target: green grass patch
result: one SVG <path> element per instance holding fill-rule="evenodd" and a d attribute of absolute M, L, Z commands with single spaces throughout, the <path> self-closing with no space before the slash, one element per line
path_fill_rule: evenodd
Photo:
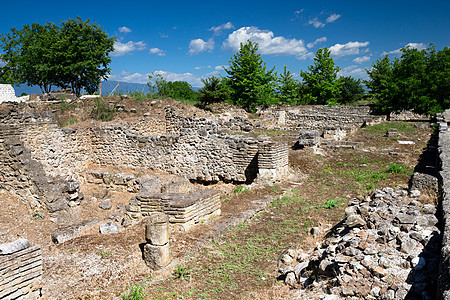
<path fill-rule="evenodd" d="M 413 133 L 415 129 L 414 130 L 414 126 L 411 123 L 399 121 L 393 121 L 389 122 L 383 122 L 379 124 L 374 125 L 365 127 L 364 130 L 369 133 L 371 134 L 378 135 L 385 135 L 388 130 L 391 129 L 396 129 L 401 133 Z"/>
<path fill-rule="evenodd" d="M 128 292 L 126 292 L 122 293 L 121 298 L 122 296 L 122 300 L 143 300 L 145 299 L 145 295 L 144 286 L 140 284 L 137 285 L 132 287 L 131 287 Z"/>
<path fill-rule="evenodd" d="M 61 123 L 61 127 L 64 127 L 75 124 L 79 122 L 77 118 L 75 117 L 73 117 L 69 119 L 65 122 Z"/>

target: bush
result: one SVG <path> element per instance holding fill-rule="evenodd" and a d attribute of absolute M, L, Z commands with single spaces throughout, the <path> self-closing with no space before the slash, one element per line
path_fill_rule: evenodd
<path fill-rule="evenodd" d="M 115 103 L 113 108 L 110 107 L 108 102 L 107 101 L 103 99 L 97 98 L 95 101 L 95 105 L 93 111 L 93 115 L 95 119 L 105 122 L 106 121 L 111 121 L 114 117 L 115 113 L 117 109 Z"/>

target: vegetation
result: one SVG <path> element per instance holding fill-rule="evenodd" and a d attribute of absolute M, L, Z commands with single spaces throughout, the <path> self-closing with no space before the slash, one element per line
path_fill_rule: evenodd
<path fill-rule="evenodd" d="M 301 92 L 301 85 L 299 81 L 294 78 L 292 73 L 288 70 L 286 66 L 284 66 L 283 71 L 278 79 L 279 86 L 278 89 L 278 102 L 282 104 L 293 105 L 298 104 L 300 98 Z"/>
<path fill-rule="evenodd" d="M 53 23 L 24 25 L 21 30 L 12 28 L 10 33 L 2 34 L 0 38 L 0 47 L 3 51 L 0 58 L 5 64 L 0 70 L 0 76 L 2 80 L 11 84 L 19 84 L 38 85 L 43 93 L 50 92 L 53 86 L 64 88 L 70 87 L 79 96 L 84 87 L 89 94 L 95 92 L 101 80 L 106 79 L 111 69 L 107 67 L 111 60 L 108 54 L 113 51 L 114 38 L 109 38 L 106 32 L 98 25 L 89 21 L 84 21 L 79 17 L 61 23 L 59 27 Z"/>
<path fill-rule="evenodd" d="M 159 97 L 163 97 L 170 98 L 177 100 L 186 100 L 187 102 L 195 104 L 197 101 L 199 96 L 198 92 L 194 91 L 191 85 L 185 81 L 168 81 L 160 74 L 156 74 L 152 73 L 149 77 L 149 82 L 146 84 L 148 85 L 152 95 Z"/>
<path fill-rule="evenodd" d="M 123 300 L 143 300 L 145 299 L 145 295 L 144 286 L 139 284 L 138 285 L 131 287 L 129 291 L 127 292 L 122 293 L 121 297 L 122 297 Z"/>
<path fill-rule="evenodd" d="M 267 70 L 266 65 L 259 54 L 257 52 L 259 44 L 248 41 L 245 44 L 241 43 L 239 51 L 235 53 L 229 62 L 229 67 L 224 70 L 228 73 L 229 82 L 232 92 L 232 100 L 234 104 L 240 105 L 245 109 L 252 112 L 258 106 L 267 106 L 276 104 L 275 92 L 276 73 L 274 73 L 274 68 Z"/>
<path fill-rule="evenodd" d="M 231 98 L 232 91 L 227 81 L 227 78 L 220 78 L 216 76 L 212 76 L 205 79 L 200 79 L 204 85 L 199 91 L 200 95 L 200 101 L 203 106 L 214 103 L 223 102 L 230 102 Z"/>
<path fill-rule="evenodd" d="M 304 88 L 303 91 L 303 96 L 308 104 L 338 104 L 341 85 L 341 81 L 338 80 L 337 74 L 340 69 L 336 67 L 334 61 L 331 57 L 331 52 L 326 48 L 322 48 L 317 51 L 314 60 L 314 65 L 308 66 L 309 72 L 300 71 L 303 79 Z"/>
<path fill-rule="evenodd" d="M 435 47 L 431 46 L 427 49 L 420 50 L 408 47 L 401 49 L 401 57 L 391 61 L 387 55 L 375 62 L 370 70 L 366 70 L 369 76 L 369 79 L 366 84 L 370 91 L 370 96 L 374 98 L 378 109 L 385 113 L 400 111 L 406 109 L 411 109 L 418 113 L 434 114 L 450 107 L 450 48 L 445 47 L 443 50 L 436 52 Z"/>

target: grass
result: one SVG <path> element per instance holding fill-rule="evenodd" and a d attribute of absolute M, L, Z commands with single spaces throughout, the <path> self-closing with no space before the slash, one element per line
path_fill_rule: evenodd
<path fill-rule="evenodd" d="M 111 108 L 107 100 L 99 98 L 98 97 L 95 101 L 94 107 L 92 111 L 94 118 L 103 122 L 110 121 L 114 118 L 116 111 L 117 111 L 116 106 L 117 103 L 114 103 L 113 108 Z"/>
<path fill-rule="evenodd" d="M 399 121 L 395 121 L 393 122 L 383 122 L 379 124 L 374 125 L 365 127 L 364 130 L 369 133 L 371 134 L 384 136 L 389 129 L 397 129 L 399 133 L 413 133 L 415 129 L 413 125 L 410 123 Z"/>
<path fill-rule="evenodd" d="M 144 286 L 139 284 L 130 288 L 128 292 L 126 292 L 122 293 L 121 298 L 124 300 L 143 300 L 145 299 L 145 295 Z"/>
<path fill-rule="evenodd" d="M 188 277 L 190 277 L 190 272 L 185 266 L 181 265 L 177 265 L 175 269 L 172 274 L 174 279 L 178 279 L 183 280 Z"/>
<path fill-rule="evenodd" d="M 61 123 L 61 127 L 64 127 L 75 124 L 79 122 L 77 118 L 75 117 L 71 117 L 73 118 L 69 118 L 66 122 Z"/>
<path fill-rule="evenodd" d="M 235 188 L 233 191 L 234 194 L 238 194 L 247 192 L 248 190 L 249 192 L 249 188 L 248 187 L 244 187 L 240 186 L 240 187 Z"/>

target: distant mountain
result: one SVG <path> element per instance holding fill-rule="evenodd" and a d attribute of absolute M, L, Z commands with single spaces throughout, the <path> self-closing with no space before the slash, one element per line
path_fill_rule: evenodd
<path fill-rule="evenodd" d="M 104 81 L 102 84 L 102 94 L 107 95 L 114 90 L 114 93 L 118 91 L 116 87 L 119 82 L 119 93 L 124 94 L 134 92 L 141 92 L 148 93 L 149 91 L 147 84 L 131 83 L 126 82 L 108 81 Z M 39 86 L 28 86 L 25 84 L 19 86 L 17 85 L 14 86 L 16 96 L 19 97 L 24 93 L 28 95 L 31 94 L 40 94 L 42 93 Z M 57 90 L 60 88 L 56 87 L 52 90 Z"/>

